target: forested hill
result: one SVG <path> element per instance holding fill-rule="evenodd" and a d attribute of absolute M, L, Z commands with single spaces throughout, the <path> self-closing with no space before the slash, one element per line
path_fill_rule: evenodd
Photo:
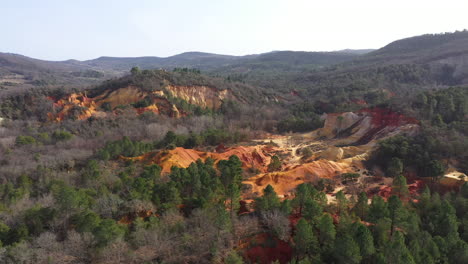
<path fill-rule="evenodd" d="M 397 59 L 406 57 L 418 60 L 428 60 L 431 58 L 436 58 L 440 57 L 454 55 L 458 53 L 464 53 L 468 52 L 468 46 L 466 45 L 468 41 L 468 31 L 461 31 L 452 33 L 436 34 L 428 34 L 395 41 L 376 51 L 369 53 L 365 58 L 376 56 Z"/>
<path fill-rule="evenodd" d="M 468 31 L 420 36 L 396 41 L 380 49 L 357 57 L 349 61 L 332 65 L 324 68 L 298 72 L 260 72 L 250 71 L 243 74 L 231 73 L 232 78 L 286 93 L 297 90 L 302 98 L 325 101 L 335 104 L 360 100 L 373 103 L 380 102 L 389 95 L 406 97 L 417 93 L 422 90 L 445 87 L 456 85 L 464 85 L 468 83 Z"/>

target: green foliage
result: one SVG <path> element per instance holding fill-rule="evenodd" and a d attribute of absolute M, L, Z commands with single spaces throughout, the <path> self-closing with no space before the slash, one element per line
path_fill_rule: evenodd
<path fill-rule="evenodd" d="M 369 211 L 368 198 L 366 192 L 361 192 L 358 197 L 358 200 L 353 209 L 354 213 L 362 219 L 360 220 L 365 220 L 367 217 Z"/>
<path fill-rule="evenodd" d="M 393 178 L 395 178 L 399 176 L 403 173 L 403 165 L 402 160 L 396 157 L 393 157 L 390 161 L 387 167 L 386 174 L 387 172 L 387 175 Z"/>
<path fill-rule="evenodd" d="M 341 178 L 344 183 L 357 181 L 357 180 L 360 176 L 360 174 L 356 173 L 343 173 L 342 175 L 341 173 Z"/>
<path fill-rule="evenodd" d="M 375 251 L 374 240 L 371 232 L 370 231 L 366 226 L 362 224 L 358 224 L 357 228 L 355 230 L 354 236 L 353 236 L 360 249 L 360 254 L 363 258 L 370 257 L 375 253 Z"/>
<path fill-rule="evenodd" d="M 34 207 L 27 210 L 24 215 L 24 223 L 28 230 L 28 234 L 36 236 L 49 229 L 56 217 L 57 213 L 55 209 L 51 208 L 38 207 Z"/>
<path fill-rule="evenodd" d="M 327 213 L 324 213 L 319 220 L 318 225 L 317 223 L 317 228 L 319 231 L 319 241 L 321 245 L 322 251 L 322 252 L 326 254 L 330 252 L 333 248 L 334 240 L 335 242 L 336 230 L 331 215 Z"/>
<path fill-rule="evenodd" d="M 268 166 L 268 171 L 271 172 L 276 171 L 280 169 L 281 169 L 282 164 L 278 156 L 274 155 L 275 156 L 272 156 L 271 160 Z"/>
<path fill-rule="evenodd" d="M 63 130 L 57 130 L 52 133 L 52 138 L 57 141 L 62 141 L 71 140 L 69 139 L 73 138 L 73 134 L 70 133 L 70 132 Z"/>
<path fill-rule="evenodd" d="M 406 178 L 402 175 L 400 174 L 394 178 L 392 186 L 392 193 L 400 198 L 400 199 L 403 198 L 403 199 L 408 198 L 409 193 L 408 186 L 406 180 Z"/>
<path fill-rule="evenodd" d="M 77 210 L 90 208 L 90 206 L 94 203 L 94 199 L 89 195 L 85 189 L 76 189 L 72 187 L 68 186 L 64 184 L 56 184 L 51 187 L 58 206 L 61 212 L 66 214 L 70 214 Z"/>
<path fill-rule="evenodd" d="M 18 180 L 16 186 L 10 182 L 8 182 L 4 184 L 0 184 L 0 197 L 4 203 L 9 204 L 15 203 L 15 202 L 24 197 L 27 193 L 31 192 L 32 187 L 32 183 L 31 179 L 27 176 L 26 175 L 22 175 Z"/>
<path fill-rule="evenodd" d="M 103 219 L 99 224 L 96 228 L 95 228 L 93 233 L 96 239 L 96 243 L 98 247 L 103 247 L 112 242 L 118 239 L 123 237 L 125 233 L 125 228 L 114 221 L 115 220 L 109 219 Z"/>
<path fill-rule="evenodd" d="M 428 136 L 422 136 L 413 138 L 401 136 L 397 136 L 380 142 L 379 147 L 373 155 L 372 161 L 382 166 L 388 171 L 390 169 L 392 177 L 401 174 L 402 169 L 400 164 L 400 160 L 402 162 L 404 167 L 413 167 L 424 177 L 431 177 L 435 178 L 440 176 L 444 170 L 443 166 L 437 159 L 437 146 L 432 138 Z"/>
<path fill-rule="evenodd" d="M 218 204 L 222 199 L 222 193 L 221 184 L 216 171 L 213 165 L 213 161 L 208 158 L 205 162 L 199 161 L 192 163 L 188 168 L 183 168 L 173 167 L 169 176 L 174 185 L 178 190 L 185 206 L 185 209 L 189 211 L 194 208 L 203 208 L 209 205 Z"/>
<path fill-rule="evenodd" d="M 141 69 L 138 67 L 132 67 L 130 71 L 130 73 L 133 75 L 131 76 L 135 76 L 141 73 Z"/>
<path fill-rule="evenodd" d="M 319 244 L 317 238 L 314 234 L 312 227 L 305 219 L 301 218 L 298 222 L 296 226 L 296 233 L 294 237 L 294 245 L 296 252 L 297 256 L 301 257 L 310 256 L 315 253 L 319 251 Z"/>
<path fill-rule="evenodd" d="M 16 141 L 16 145 L 27 145 L 36 144 L 36 139 L 34 137 L 30 136 L 23 136 L 19 135 L 21 136 L 17 136 Z"/>
<path fill-rule="evenodd" d="M 356 264 L 360 263 L 362 258 L 359 246 L 349 234 L 347 234 L 342 236 L 338 236 L 336 240 L 335 240 L 333 257 L 336 259 L 336 263 L 356 263 Z"/>
<path fill-rule="evenodd" d="M 226 258 L 225 261 L 226 264 L 242 264 L 244 263 L 242 258 L 237 252 L 233 250 L 234 251 L 229 252 L 229 253 Z"/>
<path fill-rule="evenodd" d="M 274 209 L 278 209 L 280 206 L 280 201 L 274 189 L 271 185 L 267 185 L 265 189 L 263 191 L 263 196 L 258 198 L 256 198 L 255 203 L 256 210 L 261 211 L 269 211 Z"/>
<path fill-rule="evenodd" d="M 384 252 L 387 263 L 409 263 L 407 264 L 415 263 L 413 258 L 411 254 L 407 248 L 404 241 L 404 237 L 402 233 L 398 231 L 396 231 L 389 244 L 385 249 Z"/>
<path fill-rule="evenodd" d="M 94 212 L 89 210 L 85 210 L 76 214 L 71 217 L 71 222 L 75 227 L 76 230 L 80 232 L 92 232 L 99 226 L 101 222 L 101 218 Z"/>
<path fill-rule="evenodd" d="M 87 184 L 92 184 L 90 183 L 96 182 L 100 179 L 101 175 L 101 174 L 98 163 L 96 160 L 89 160 L 84 169 L 82 175 L 83 182 Z"/>
<path fill-rule="evenodd" d="M 388 217 L 389 215 L 388 207 L 382 197 L 378 196 L 374 196 L 372 200 L 371 204 L 369 208 L 369 215 L 368 219 L 372 222 L 376 222 L 380 219 L 382 219 Z"/>
<path fill-rule="evenodd" d="M 163 213 L 168 210 L 175 208 L 182 203 L 182 199 L 181 199 L 179 190 L 175 187 L 173 183 L 161 183 L 154 186 L 152 199 L 153 203 L 157 206 L 159 212 Z"/>
<path fill-rule="evenodd" d="M 153 148 L 153 144 L 145 143 L 137 141 L 133 141 L 126 137 L 122 137 L 124 139 L 106 143 L 105 147 L 98 151 L 97 155 L 100 159 L 105 160 L 109 159 L 114 159 L 120 156 L 131 157 L 137 156 L 149 151 Z"/>

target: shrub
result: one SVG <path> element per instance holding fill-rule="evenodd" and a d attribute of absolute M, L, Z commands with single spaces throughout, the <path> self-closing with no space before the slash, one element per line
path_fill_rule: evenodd
<path fill-rule="evenodd" d="M 30 136 L 18 136 L 16 139 L 16 144 L 19 145 L 25 145 L 36 144 L 36 139 L 34 137 Z"/>

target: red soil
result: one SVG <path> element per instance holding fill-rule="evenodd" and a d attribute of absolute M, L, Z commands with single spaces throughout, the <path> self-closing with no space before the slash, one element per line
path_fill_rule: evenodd
<path fill-rule="evenodd" d="M 413 118 L 405 116 L 401 114 L 388 109 L 380 108 L 377 107 L 373 108 L 365 108 L 358 111 L 362 113 L 367 113 L 371 114 L 372 118 L 372 125 L 376 127 L 385 127 L 389 126 L 396 127 L 408 124 L 419 124 L 419 121 Z"/>
<path fill-rule="evenodd" d="M 410 197 L 414 197 L 418 196 L 423 189 L 426 184 L 421 180 L 417 180 L 412 183 L 408 184 L 409 196 Z M 369 196 L 378 195 L 382 197 L 386 200 L 392 195 L 392 187 L 390 186 L 382 186 L 377 193 L 369 193 L 368 192 Z"/>
<path fill-rule="evenodd" d="M 275 261 L 278 261 L 282 264 L 289 263 L 292 258 L 292 254 L 293 250 L 290 245 L 286 242 L 273 237 L 266 233 L 257 235 L 248 242 L 247 247 L 244 252 L 244 258 L 248 260 L 250 263 L 269 264 Z"/>

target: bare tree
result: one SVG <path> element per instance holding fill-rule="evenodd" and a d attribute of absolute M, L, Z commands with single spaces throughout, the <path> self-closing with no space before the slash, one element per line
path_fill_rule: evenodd
<path fill-rule="evenodd" d="M 278 210 L 271 210 L 273 211 L 268 211 L 262 212 L 261 216 L 261 220 L 264 225 L 275 235 L 280 239 L 285 241 L 289 238 L 291 231 L 290 225 L 288 217 Z"/>

